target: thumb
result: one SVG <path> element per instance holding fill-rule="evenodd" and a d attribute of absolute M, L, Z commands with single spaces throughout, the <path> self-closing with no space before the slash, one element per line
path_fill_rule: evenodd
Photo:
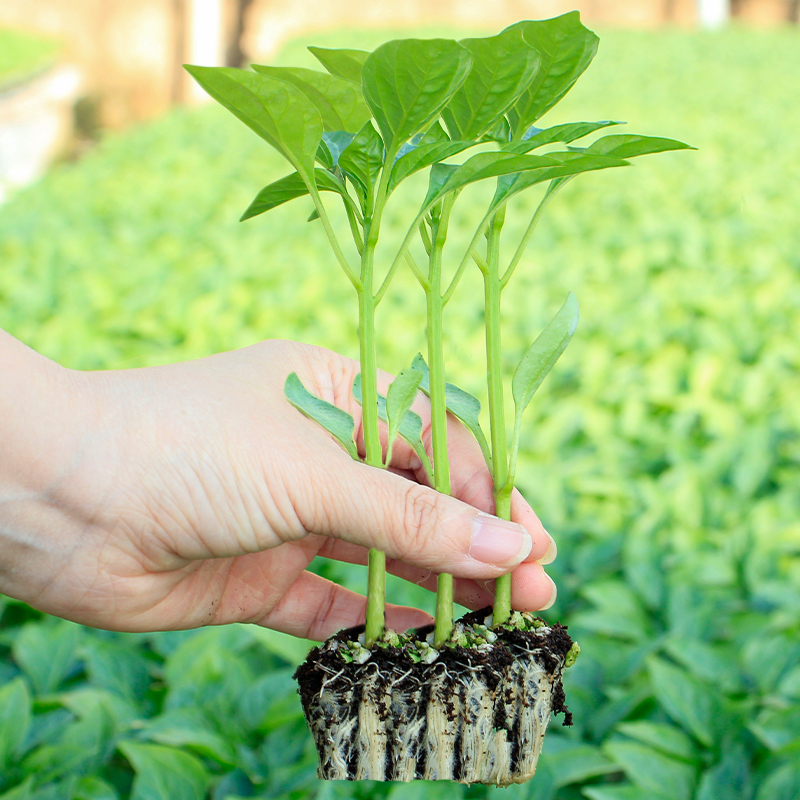
<path fill-rule="evenodd" d="M 306 488 L 302 496 L 295 499 L 295 512 L 306 531 L 377 549 L 408 564 L 437 572 L 447 572 L 463 578 L 490 579 L 510 571 L 529 555 L 533 545 L 531 535 L 523 526 L 497 518 L 451 497 L 392 473 L 356 462 L 337 459 L 335 468 L 326 470 L 325 476 L 314 476 L 303 482 Z"/>

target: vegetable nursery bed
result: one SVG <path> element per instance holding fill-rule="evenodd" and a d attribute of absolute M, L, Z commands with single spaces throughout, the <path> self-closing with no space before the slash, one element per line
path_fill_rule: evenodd
<path fill-rule="evenodd" d="M 515 612 L 507 624 L 491 629 L 491 607 L 464 616 L 455 626 L 451 640 L 441 649 L 433 649 L 433 626 L 400 635 L 389 633 L 371 651 L 364 647 L 364 626 L 342 630 L 313 651 L 295 673 L 305 715 L 319 752 L 319 776 L 324 779 L 409 781 L 419 779 L 502 785 L 525 782 L 533 776 L 551 714 L 564 713 L 564 725 L 572 725 L 562 684 L 562 670 L 573 662 L 578 649 L 562 624 L 549 625 L 533 615 Z"/>

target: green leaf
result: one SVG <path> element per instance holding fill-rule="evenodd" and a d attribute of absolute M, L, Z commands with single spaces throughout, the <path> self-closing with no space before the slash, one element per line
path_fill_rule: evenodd
<path fill-rule="evenodd" d="M 490 213 L 521 191 L 544 181 L 552 180 L 553 184 L 547 189 L 550 194 L 568 179 L 582 173 L 616 167 L 627 166 L 629 162 L 613 157 L 570 152 L 553 152 L 543 156 L 519 156 L 519 158 L 545 158 L 556 164 L 550 165 L 544 164 L 540 169 L 534 165 L 532 169 L 502 176 L 498 179 L 497 188 L 490 205 Z"/>
<path fill-rule="evenodd" d="M 554 752 L 546 746 L 545 754 L 542 758 L 546 760 L 554 779 L 554 784 L 558 788 L 577 783 L 581 783 L 590 778 L 608 774 L 619 770 L 601 751 L 598 747 L 592 745 L 569 742 L 567 746 L 561 747 Z"/>
<path fill-rule="evenodd" d="M 604 752 L 623 769 L 629 779 L 638 786 L 649 791 L 666 795 L 674 800 L 690 800 L 695 784 L 695 770 L 684 762 L 672 759 L 642 744 L 630 742 L 610 741 L 603 746 Z"/>
<path fill-rule="evenodd" d="M 340 157 L 343 150 L 355 139 L 355 134 L 345 131 L 324 131 L 318 150 L 317 158 L 327 169 L 332 170 L 338 166 Z"/>
<path fill-rule="evenodd" d="M 454 94 L 441 114 L 453 140 L 474 140 L 495 127 L 506 112 L 517 100 L 534 76 L 541 61 L 540 55 L 524 40 L 520 30 L 507 30 L 497 36 L 462 40 L 458 42 L 468 50 L 472 57 L 472 67 L 464 82 Z"/>
<path fill-rule="evenodd" d="M 0 795 L 0 800 L 34 800 L 34 776 L 30 775 L 20 784 L 6 792 Z"/>
<path fill-rule="evenodd" d="M 710 746 L 713 742 L 712 727 L 713 713 L 711 699 L 708 689 L 702 686 L 684 671 L 660 659 L 652 658 L 649 663 L 650 675 L 654 694 L 666 713 L 678 724 L 684 727 L 706 746 Z"/>
<path fill-rule="evenodd" d="M 355 427 L 353 417 L 348 413 L 312 394 L 306 390 L 296 373 L 292 372 L 287 378 L 284 387 L 284 394 L 291 404 L 305 415 L 319 424 L 329 432 L 345 449 L 353 459 L 359 460 L 354 438 Z"/>
<path fill-rule="evenodd" d="M 452 141 L 448 140 L 418 145 L 396 159 L 393 165 L 388 186 L 390 193 L 402 181 L 419 170 L 457 154 L 479 143 L 472 141 Z"/>
<path fill-rule="evenodd" d="M 221 764 L 231 767 L 237 764 L 236 750 L 234 744 L 212 728 L 211 721 L 198 708 L 188 708 L 172 709 L 144 723 L 141 729 L 141 739 L 182 749 L 188 749 L 203 757 L 212 759 Z"/>
<path fill-rule="evenodd" d="M 85 776 L 77 781 L 70 800 L 118 800 L 119 796 L 115 788 L 110 784 L 96 776 Z"/>
<path fill-rule="evenodd" d="M 240 218 L 240 221 L 245 221 L 268 211 L 289 201 L 309 194 L 309 189 L 299 173 L 295 172 L 282 178 L 263 188 L 257 195 Z M 344 184 L 328 170 L 317 168 L 314 172 L 317 189 L 321 191 L 332 191 L 342 196 L 344 200 L 353 206 L 355 205 Z"/>
<path fill-rule="evenodd" d="M 750 776 L 749 755 L 745 749 L 740 743 L 736 743 L 724 753 L 720 762 L 704 772 L 700 779 L 695 800 L 743 800 L 752 797 Z"/>
<path fill-rule="evenodd" d="M 150 681 L 149 663 L 142 652 L 125 644 L 123 640 L 104 640 L 93 637 L 86 639 L 82 648 L 82 656 L 91 682 L 94 687 L 105 689 L 124 697 L 133 703 L 146 692 Z"/>
<path fill-rule="evenodd" d="M 519 131 L 525 131 L 551 108 L 567 93 L 591 62 L 596 52 L 599 40 L 597 36 L 582 25 L 577 10 L 548 20 L 520 21 L 505 30 L 521 30 L 524 40 L 541 55 L 541 63 L 538 71 L 508 115 L 514 138 L 520 138 Z"/>
<path fill-rule="evenodd" d="M 465 80 L 472 62 L 469 52 L 455 41 L 442 39 L 423 40 L 407 39 L 387 42 L 368 56 L 362 70 L 363 92 L 377 122 L 388 152 L 394 152 L 414 134 L 427 128 L 439 115 L 453 94 Z"/>
<path fill-rule="evenodd" d="M 30 727 L 31 719 L 31 697 L 25 682 L 22 678 L 17 677 L 0 688 L 0 776 L 2 776 L 20 750 Z"/>
<path fill-rule="evenodd" d="M 512 395 L 514 400 L 516 416 L 520 417 L 544 379 L 566 348 L 577 327 L 579 310 L 577 299 L 571 291 L 567 299 L 559 311 L 526 352 L 515 371 L 512 381 Z"/>
<path fill-rule="evenodd" d="M 800 745 L 800 716 L 797 712 L 797 708 L 793 705 L 788 708 L 766 708 L 761 711 L 756 719 L 748 724 L 748 728 L 769 750 L 777 750 L 796 743 Z"/>
<path fill-rule="evenodd" d="M 624 785 L 617 785 L 596 787 L 592 786 L 583 789 L 583 794 L 590 800 L 675 800 L 668 795 L 650 790 L 647 790 L 639 786 L 622 784 Z"/>
<path fill-rule="evenodd" d="M 131 800 L 204 800 L 210 782 L 208 774 L 202 764 L 196 757 L 176 749 L 160 745 L 130 741 L 123 741 L 118 744 L 118 749 L 132 765 L 136 773 L 131 794 Z"/>
<path fill-rule="evenodd" d="M 356 49 L 332 49 L 309 46 L 308 49 L 330 74 L 361 84 L 361 70 L 370 52 Z"/>
<path fill-rule="evenodd" d="M 314 162 L 323 131 L 322 119 L 314 104 L 297 88 L 282 80 L 239 69 L 223 67 L 203 67 L 186 65 L 187 71 L 195 78 L 205 91 L 230 111 L 262 138 L 284 155 L 300 174 L 309 180 L 313 180 Z"/>
<path fill-rule="evenodd" d="M 783 765 L 767 776 L 765 780 L 759 787 L 755 800 L 796 800 L 800 795 L 800 771 L 796 764 L 788 763 Z"/>
<path fill-rule="evenodd" d="M 408 411 L 400 423 L 399 434 L 412 448 L 422 464 L 429 477 L 433 476 L 432 466 L 422 441 L 422 421 L 420 416 L 412 411 Z M 386 405 L 387 401 L 386 397 L 378 393 L 378 414 L 380 419 L 388 424 Z M 358 403 L 362 405 L 361 377 L 360 372 L 354 379 L 352 390 L 354 397 Z"/>
<path fill-rule="evenodd" d="M 542 146 L 555 143 L 570 143 L 586 136 L 602 128 L 625 123 L 616 121 L 600 121 L 598 122 L 579 122 L 562 124 L 543 129 L 531 128 L 522 141 L 510 142 L 504 145 L 502 149 L 507 152 L 523 154 Z"/>
<path fill-rule="evenodd" d="M 690 762 L 697 761 L 700 754 L 696 746 L 684 732 L 674 726 L 645 720 L 629 722 L 624 722 L 617 725 L 616 730 L 669 756 Z"/>
<path fill-rule="evenodd" d="M 327 73 L 301 68 L 252 65 L 253 69 L 258 73 L 288 82 L 301 91 L 314 105 L 320 114 L 325 131 L 342 131 L 356 133 L 371 117 L 371 112 L 364 99 L 360 86 L 351 81 Z"/>
<path fill-rule="evenodd" d="M 361 129 L 350 144 L 344 149 L 339 159 L 339 166 L 350 178 L 356 180 L 366 193 L 374 184 L 377 176 L 383 166 L 384 150 L 383 142 L 371 122 L 367 122 Z"/>
<path fill-rule="evenodd" d="M 413 369 L 405 369 L 399 373 L 389 387 L 386 398 L 386 413 L 388 425 L 388 450 L 386 462 L 387 466 L 391 461 L 391 455 L 392 447 L 401 425 L 416 397 L 422 378 L 421 373 Z"/>
<path fill-rule="evenodd" d="M 69 671 L 76 658 L 76 649 L 81 637 L 81 629 L 79 625 L 64 620 L 53 623 L 30 623 L 24 626 L 11 647 L 14 658 L 30 680 L 34 693 L 38 695 L 45 694 L 57 688 Z"/>
<path fill-rule="evenodd" d="M 624 159 L 655 153 L 687 149 L 692 150 L 697 149 L 682 142 L 667 138 L 644 136 L 633 134 L 614 134 L 599 138 L 588 147 L 584 152 L 602 155 L 606 155 Z"/>
<path fill-rule="evenodd" d="M 492 461 L 488 443 L 480 425 L 479 417 L 481 408 L 480 401 L 469 393 L 451 383 L 445 383 L 445 400 L 447 411 L 460 420 L 474 436 L 480 447 L 485 461 L 491 473 Z M 417 353 L 412 363 L 412 369 L 420 371 L 423 377 L 419 388 L 430 396 L 430 380 L 428 367 L 422 355 Z"/>

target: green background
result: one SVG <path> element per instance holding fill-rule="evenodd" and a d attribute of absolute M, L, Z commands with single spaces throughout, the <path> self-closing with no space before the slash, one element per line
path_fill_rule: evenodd
<path fill-rule="evenodd" d="M 756 32 L 732 29 L 722 33 L 606 32 L 595 65 L 544 122 L 621 118 L 632 132 L 681 138 L 700 150 L 640 159 L 633 168 L 580 177 L 550 206 L 504 305 L 509 369 L 572 289 L 581 301 L 581 322 L 572 342 L 526 416 L 518 484 L 558 541 L 561 554 L 551 569 L 561 593 L 545 619 L 566 621 L 584 651 L 566 681 L 574 729 L 551 728 L 535 780 L 504 791 L 502 798 L 621 800 L 795 800 L 800 794 L 800 487 L 800 236 L 799 37 L 796 31 Z M 0 209 L 0 326 L 53 359 L 76 369 L 113 369 L 177 362 L 279 336 L 314 343 L 356 356 L 355 296 L 330 254 L 319 223 L 308 224 L 309 202 L 300 200 L 243 225 L 235 221 L 261 186 L 289 171 L 264 144 L 223 110 L 181 111 L 106 141 L 76 164 L 66 164 Z M 324 784 L 315 778 L 315 756 L 290 676 L 308 645 L 252 626 L 135 636 L 96 631 L 50 618 L 0 596 L 0 798 L 166 798 L 417 797 L 420 785 Z M 397 372 L 424 346 L 424 306 L 413 279 L 403 274 L 382 306 L 378 323 L 382 367 Z M 447 313 L 449 379 L 481 395 L 482 315 L 474 273 L 463 284 Z M 386 244 L 397 242 L 421 184 L 411 182 L 387 217 Z M 426 798 L 482 798 L 502 790 L 430 783 Z M 317 44 L 370 47 L 388 37 L 352 34 L 315 36 Z M 392 579 L 389 599 L 433 607 L 432 597 Z M 465 244 L 479 209 L 477 192 L 453 229 L 453 242 Z M 322 564 L 319 569 L 357 589 L 365 584 L 361 568 Z M 510 230 L 520 234 L 535 197 L 519 203 Z M 301 64 L 301 46 L 292 43 L 281 60 Z"/>

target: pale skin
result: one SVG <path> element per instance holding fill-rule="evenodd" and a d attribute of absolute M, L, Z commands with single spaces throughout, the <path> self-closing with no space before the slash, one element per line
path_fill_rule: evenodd
<path fill-rule="evenodd" d="M 492 579 L 513 570 L 513 607 L 537 611 L 555 602 L 555 586 L 542 567 L 555 557 L 555 545 L 529 505 L 515 492 L 510 524 L 488 515 L 493 508 L 490 478 L 476 444 L 456 419 L 447 421 L 454 498 L 433 492 L 413 451 L 400 441 L 394 446 L 391 469 L 385 472 L 352 461 L 328 433 L 290 406 L 283 396 L 284 378 L 294 370 L 309 389 L 354 415 L 361 453 L 360 408 L 349 392 L 359 364 L 331 351 L 287 341 L 269 340 L 240 350 L 161 367 L 92 372 L 66 370 L 0 330 L 0 591 L 48 613 L 94 627 L 123 631 L 170 630 L 236 622 L 253 623 L 318 641 L 342 628 L 364 623 L 365 597 L 306 570 L 315 556 L 365 564 L 370 546 L 386 551 L 388 571 L 435 591 L 438 570 L 456 575 L 456 601 L 475 609 L 492 603 Z M 398 631 L 432 622 L 423 610 L 387 605 L 387 627 Z M 430 416 L 428 401 L 421 393 L 413 408 L 422 416 L 426 443 Z M 385 391 L 391 376 L 382 373 L 380 388 Z"/>

